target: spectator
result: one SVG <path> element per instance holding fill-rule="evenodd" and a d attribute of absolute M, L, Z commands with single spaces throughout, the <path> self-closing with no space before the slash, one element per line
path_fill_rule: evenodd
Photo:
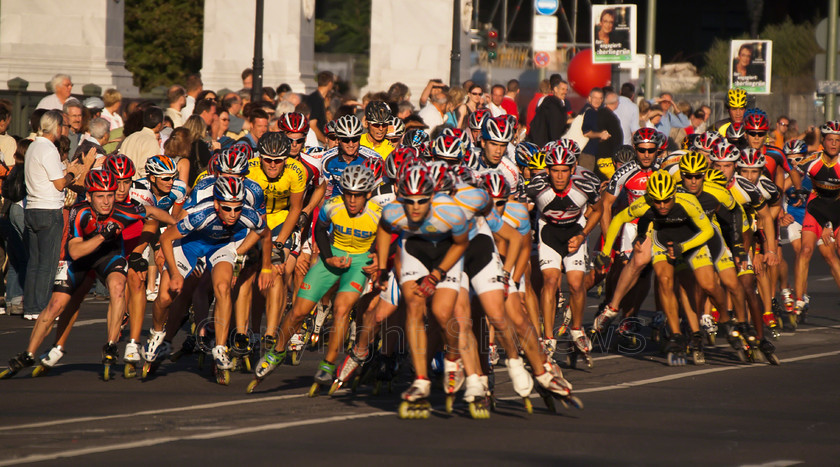
<path fill-rule="evenodd" d="M 618 107 L 615 113 L 618 117 L 621 123 L 624 145 L 632 145 L 632 134 L 640 128 L 639 117 L 639 107 L 634 103 L 635 93 L 635 86 L 631 83 L 624 83 L 621 87 L 621 92 L 618 98 Z"/>
<path fill-rule="evenodd" d="M 699 134 L 705 132 L 705 114 L 702 109 L 698 109 L 693 113 L 689 116 L 690 126 L 686 130 L 686 134 Z"/>
<path fill-rule="evenodd" d="M 217 106 L 216 110 L 217 114 L 210 129 L 210 136 L 212 141 L 219 143 L 221 149 L 226 149 L 236 142 L 235 140 L 227 135 L 230 123 L 230 116 L 229 112 Z"/>
<path fill-rule="evenodd" d="M 429 103 L 426 107 L 422 108 L 418 115 L 428 127 L 428 133 L 430 134 L 434 132 L 437 127 L 444 124 L 444 118 L 449 100 L 448 94 L 439 92 L 429 99 Z"/>
<path fill-rule="evenodd" d="M 230 123 L 227 130 L 230 134 L 228 136 L 236 140 L 245 134 L 241 134 L 242 133 L 245 120 L 240 115 L 242 107 L 242 99 L 235 93 L 229 93 L 223 98 L 221 108 L 229 114 Z"/>
<path fill-rule="evenodd" d="M 277 100 L 279 101 L 283 99 L 288 92 L 289 94 L 292 90 L 290 85 L 286 83 L 281 83 L 276 89 Z"/>
<path fill-rule="evenodd" d="M 208 128 L 212 126 L 216 117 L 216 111 L 217 105 L 216 101 L 209 99 L 202 99 L 196 103 L 193 113 L 195 115 L 199 115 L 208 127 Z"/>
<path fill-rule="evenodd" d="M 124 126 L 123 120 L 119 113 L 119 109 L 122 102 L 122 97 L 120 92 L 115 89 L 107 89 L 104 93 L 102 99 L 103 99 L 104 107 L 102 111 L 101 117 L 106 119 L 110 125 L 110 131 Z"/>
<path fill-rule="evenodd" d="M 69 127 L 70 153 L 73 154 L 81 139 L 83 123 L 83 106 L 77 99 L 71 98 L 66 101 L 63 107 L 63 111 L 67 117 Z"/>
<path fill-rule="evenodd" d="M 23 200 L 26 194 L 24 178 L 25 174 L 24 156 L 32 141 L 28 139 L 21 139 L 16 145 L 16 149 L 13 155 L 13 166 L 4 183 L 3 191 L 4 205 L 3 209 L 4 214 L 0 219 L 1 231 L 6 240 L 6 250 L 8 257 L 5 298 L 8 315 L 23 316 L 23 294 L 27 262 L 27 247 L 24 242 L 25 234 L 24 207 Z"/>
<path fill-rule="evenodd" d="M 332 72 L 326 71 L 318 72 L 317 79 L 317 89 L 306 98 L 306 102 L 310 109 L 311 113 L 310 125 L 320 142 L 325 143 L 324 130 L 324 125 L 328 122 L 326 112 L 326 100 L 329 93 L 333 90 L 335 83 L 335 76 Z"/>
<path fill-rule="evenodd" d="M 663 114 L 659 123 L 654 127 L 659 131 L 665 135 L 671 137 L 671 133 L 672 129 L 681 129 L 689 126 L 690 124 L 686 115 L 680 113 L 679 109 L 674 106 L 672 95 L 667 93 L 661 93 L 657 101 L 661 108 Z"/>
<path fill-rule="evenodd" d="M 275 90 L 270 87 L 263 87 L 262 98 L 263 101 L 268 102 L 274 107 L 276 104 L 276 99 L 277 95 Z"/>
<path fill-rule="evenodd" d="M 168 89 L 167 96 L 168 105 L 164 115 L 172 120 L 173 128 L 180 128 L 184 123 L 184 119 L 181 112 L 186 104 L 186 99 L 187 93 L 185 88 L 179 85 L 173 85 Z"/>
<path fill-rule="evenodd" d="M 502 107 L 508 115 L 513 115 L 519 122 L 518 98 L 520 90 L 520 84 L 518 80 L 512 79 L 507 84 L 507 91 L 502 101 Z"/>
<path fill-rule="evenodd" d="M 193 112 L 197 97 L 203 90 L 203 84 L 199 75 L 197 74 L 192 74 L 187 77 L 185 89 L 187 94 L 184 106 L 181 111 L 181 116 L 183 121 L 186 121 Z"/>
<path fill-rule="evenodd" d="M 257 150 L 257 144 L 259 140 L 268 130 L 268 123 L 269 117 L 265 111 L 259 107 L 250 112 L 249 120 L 250 132 L 236 142 L 245 142 L 249 144 L 256 153 Z"/>
<path fill-rule="evenodd" d="M 492 116 L 495 117 L 507 114 L 505 110 L 501 105 L 505 95 L 506 90 L 505 87 L 499 84 L 497 84 L 491 87 L 491 102 L 486 106 L 490 111 Z"/>
<path fill-rule="evenodd" d="M 7 134 L 7 131 L 10 124 L 12 115 L 9 107 L 0 105 L 0 160 L 9 167 L 12 167 L 15 163 L 15 155 L 17 151 L 17 144 L 15 138 Z"/>
<path fill-rule="evenodd" d="M 319 147 L 320 145 L 314 132 L 310 127 L 307 132 L 306 135 L 305 147 Z M 308 120 L 311 114 L 311 112 L 308 106 L 305 102 L 301 102 L 301 103 L 297 105 L 293 111 L 301 113 Z"/>
<path fill-rule="evenodd" d="M 551 94 L 545 97 L 542 102 L 537 108 L 535 115 L 531 122 L 530 133 L 530 140 L 539 146 L 543 146 L 550 141 L 558 140 L 565 134 L 567 127 L 567 110 L 565 104 L 565 96 L 568 89 L 568 85 L 559 74 L 553 74 L 550 78 L 549 82 L 551 89 Z"/>
<path fill-rule="evenodd" d="M 189 131 L 189 137 L 191 144 L 189 159 L 191 161 L 188 179 L 188 186 L 192 186 L 200 173 L 206 169 L 212 154 L 212 144 L 207 135 L 207 127 L 203 120 L 198 116 L 191 116 L 185 123 L 183 127 Z"/>
<path fill-rule="evenodd" d="M 462 87 L 456 87 L 449 90 L 448 97 L 447 113 L 446 114 L 445 123 L 455 128 L 463 128 L 465 124 L 465 120 L 467 116 L 464 105 L 465 98 L 467 93 Z"/>
<path fill-rule="evenodd" d="M 401 82 L 397 82 L 392 84 L 389 88 L 388 93 L 388 103 L 400 103 L 405 101 L 409 101 L 411 96 L 408 86 Z"/>
<path fill-rule="evenodd" d="M 93 96 L 85 99 L 82 103 L 84 107 L 88 112 L 89 119 L 93 119 L 101 117 L 102 110 L 104 109 L 104 102 L 100 97 Z"/>
<path fill-rule="evenodd" d="M 62 211 L 65 200 L 65 188 L 83 179 L 92 165 L 95 153 L 95 149 L 70 164 L 64 170 L 59 152 L 55 144 L 62 134 L 62 130 L 65 126 L 64 117 L 60 111 L 50 110 L 41 117 L 39 134 L 30 145 L 25 154 L 25 173 L 26 193 L 24 215 L 27 239 L 29 246 L 29 259 L 24 286 L 24 318 L 31 320 L 36 319 L 49 301 L 58 263 L 64 222 Z"/>
<path fill-rule="evenodd" d="M 104 161 L 105 152 L 104 147 L 110 139 L 110 123 L 102 117 L 91 120 L 88 126 L 88 132 L 83 136 L 82 141 L 92 143 L 97 149 L 97 154 L 94 167 L 100 167 Z"/>
<path fill-rule="evenodd" d="M 777 118 L 776 126 L 772 133 L 768 136 L 769 143 L 777 147 L 778 148 L 782 148 L 786 140 L 785 135 L 791 125 L 790 126 L 791 120 L 786 116 L 783 115 Z"/>
<path fill-rule="evenodd" d="M 587 102 L 584 106 L 581 130 L 584 137 L 588 138 L 588 142 L 582 149 L 581 161 L 592 161 L 594 167 L 594 161 L 598 156 L 598 149 L 601 141 L 607 140 L 611 136 L 607 130 L 601 126 L 603 119 L 599 112 L 604 102 L 604 92 L 601 88 L 595 87 L 590 91 Z"/>
<path fill-rule="evenodd" d="M 466 102 L 463 105 L 461 113 L 467 116 L 479 109 L 484 107 L 483 106 L 482 100 L 484 93 L 482 86 L 473 83 L 468 90 Z"/>
<path fill-rule="evenodd" d="M 612 157 L 622 145 L 624 139 L 620 121 L 615 112 L 619 105 L 618 96 L 614 91 L 607 91 L 604 96 L 604 101 L 595 112 L 597 116 L 597 128 L 601 129 L 601 134 L 586 134 L 590 139 L 580 162 L 582 166 L 591 170 L 602 166 L 599 161 L 605 159 L 612 161 Z M 595 171 L 602 180 L 607 180 L 605 174 Z M 591 159 L 587 158 L 588 154 L 595 156 Z"/>
<path fill-rule="evenodd" d="M 410 102 L 406 101 L 399 102 L 398 109 L 396 115 L 399 118 L 404 120 L 404 119 L 413 114 L 414 110 L 413 106 Z"/>
<path fill-rule="evenodd" d="M 426 107 L 428 102 L 442 92 L 447 92 L 443 90 L 446 88 L 448 92 L 448 87 L 444 84 L 442 80 L 438 79 L 430 79 L 420 96 L 419 100 L 419 104 L 421 109 Z"/>
<path fill-rule="evenodd" d="M 45 109 L 36 109 L 30 116 L 29 123 L 31 132 L 26 139 L 33 140 L 37 137 L 37 133 L 40 128 L 40 118 L 48 111 Z"/>
<path fill-rule="evenodd" d="M 40 100 L 36 108 L 36 109 L 57 110 L 62 110 L 64 105 L 67 100 L 71 96 L 73 84 L 70 76 L 65 74 L 57 74 L 50 80 L 50 86 L 54 93 L 45 97 Z"/>
<path fill-rule="evenodd" d="M 172 131 L 164 146 L 164 154 L 168 157 L 175 163 L 178 173 L 177 178 L 186 183 L 188 182 L 191 163 L 190 159 L 191 149 L 190 131 L 183 127 L 181 127 Z"/>
<path fill-rule="evenodd" d="M 163 110 L 155 106 L 151 106 L 142 111 L 142 129 L 126 137 L 120 148 L 120 152 L 124 154 L 134 162 L 136 169 L 135 179 L 146 177 L 145 168 L 145 162 L 150 157 L 161 154 L 161 150 L 159 140 L 159 134 L 163 127 Z"/>
<path fill-rule="evenodd" d="M 211 90 L 201 90 L 203 91 L 196 96 L 196 103 L 200 102 L 204 100 L 211 100 L 217 102 L 218 98 L 217 94 Z M 193 110 L 194 115 L 196 110 Z"/>
<path fill-rule="evenodd" d="M 531 101 L 530 101 L 526 110 L 526 125 L 529 129 L 531 122 L 534 117 L 537 108 L 542 101 L 543 98 L 551 93 L 551 89 L 549 79 L 544 79 L 538 85 L 538 89 Z"/>
<path fill-rule="evenodd" d="M 253 85 L 253 68 L 247 68 L 241 73 L 242 87 L 244 89 L 252 89 Z"/>
<path fill-rule="evenodd" d="M 651 128 L 656 128 L 661 121 L 663 117 L 664 113 L 659 105 L 651 105 L 645 115 L 645 122 L 644 126 Z"/>

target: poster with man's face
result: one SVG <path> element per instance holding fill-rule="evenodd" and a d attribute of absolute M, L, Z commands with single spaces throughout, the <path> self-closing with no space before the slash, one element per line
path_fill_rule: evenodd
<path fill-rule="evenodd" d="M 633 62 L 636 49 L 636 5 L 592 5 L 592 41 L 593 63 L 612 63 Z"/>
<path fill-rule="evenodd" d="M 771 74 L 772 41 L 766 40 L 732 40 L 730 49 L 729 86 L 741 88 L 752 94 L 770 94 Z"/>

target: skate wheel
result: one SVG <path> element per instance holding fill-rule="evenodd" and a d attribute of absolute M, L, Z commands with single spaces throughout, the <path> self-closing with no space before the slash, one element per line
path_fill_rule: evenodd
<path fill-rule="evenodd" d="M 148 362 L 145 362 L 143 366 L 142 373 L 142 378 L 147 378 L 152 371 L 151 370 L 152 364 Z"/>
<path fill-rule="evenodd" d="M 701 365 L 705 364 L 705 358 L 703 352 L 698 351 L 694 351 L 693 353 L 692 351 L 692 361 L 694 365 Z"/>
<path fill-rule="evenodd" d="M 108 381 L 112 378 L 111 371 L 111 366 L 110 364 L 106 364 L 104 366 L 103 375 L 103 379 L 104 381 Z"/>
<path fill-rule="evenodd" d="M 230 382 L 230 370 L 227 369 L 223 370 L 218 370 L 217 368 L 216 375 L 216 380 L 218 384 L 227 386 Z"/>
<path fill-rule="evenodd" d="M 788 317 L 789 323 L 793 331 L 795 331 L 797 327 L 798 321 L 799 321 L 797 316 L 794 312 L 788 315 Z"/>
<path fill-rule="evenodd" d="M 246 388 L 246 392 L 247 394 L 251 394 L 260 383 L 262 381 L 259 379 L 255 379 L 250 382 Z"/>
<path fill-rule="evenodd" d="M 556 413 L 556 407 L 553 398 L 550 396 L 543 396 L 543 399 L 547 409 L 552 413 Z"/>
<path fill-rule="evenodd" d="M 250 373 L 251 371 L 252 373 L 252 368 L 251 361 L 249 356 L 247 356 L 243 358 L 245 366 L 246 372 Z"/>
<path fill-rule="evenodd" d="M 565 401 L 567 406 L 570 406 L 575 408 L 581 410 L 585 407 L 584 406 L 583 402 L 577 397 L 572 395 L 568 395 L 564 400 Z"/>
<path fill-rule="evenodd" d="M 47 367 L 43 365 L 38 365 L 32 372 L 31 376 L 34 378 L 40 376 L 44 374 L 48 371 L 48 367 Z"/>
<path fill-rule="evenodd" d="M 0 379 L 4 379 L 11 378 L 13 375 L 11 369 L 6 369 L 1 372 L 0 373 Z"/>
<path fill-rule="evenodd" d="M 309 390 L 308 395 L 308 397 L 313 398 L 317 396 L 319 392 L 320 386 L 318 383 L 313 383 Z"/>
<path fill-rule="evenodd" d="M 180 351 L 174 352 L 176 353 L 171 354 L 169 358 L 172 363 L 176 362 L 183 356 L 183 352 L 179 350 Z"/>
<path fill-rule="evenodd" d="M 779 366 L 781 364 L 780 360 L 778 356 L 774 354 L 771 354 L 767 356 L 768 363 L 775 366 Z"/>
<path fill-rule="evenodd" d="M 302 351 L 293 351 L 291 354 L 291 365 L 296 366 L 300 365 L 302 356 Z"/>
<path fill-rule="evenodd" d="M 445 401 L 445 410 L 447 414 L 451 414 L 453 412 L 453 408 L 455 396 L 453 395 L 447 395 Z"/>
<path fill-rule="evenodd" d="M 761 353 L 757 348 L 754 348 L 750 349 L 751 360 L 755 363 L 766 363 L 766 359 L 764 357 L 763 353 Z"/>
<path fill-rule="evenodd" d="M 742 349 L 737 349 L 736 352 L 736 356 L 738 360 L 742 363 L 747 363 L 747 357 L 745 351 Z"/>
<path fill-rule="evenodd" d="M 707 339 L 710 346 L 714 347 L 715 345 L 716 338 L 715 334 L 711 333 L 710 333 L 708 334 L 707 335 Z"/>
<path fill-rule="evenodd" d="M 340 381 L 336 381 L 332 383 L 328 392 L 328 395 L 331 396 L 341 387 L 341 383 Z"/>
<path fill-rule="evenodd" d="M 398 415 L 400 419 L 409 419 L 411 414 L 409 410 L 409 403 L 406 401 L 402 401 L 404 402 L 401 402 L 398 408 Z"/>
<path fill-rule="evenodd" d="M 124 378 L 129 379 L 136 377 L 136 368 L 134 364 L 128 363 L 126 363 L 124 368 L 124 372 L 123 374 Z"/>
<path fill-rule="evenodd" d="M 578 357 L 577 352 L 574 352 L 569 355 L 569 367 L 573 369 L 577 369 L 577 363 Z"/>
<path fill-rule="evenodd" d="M 531 401 L 529 397 L 526 397 L 522 399 L 525 407 L 526 412 L 529 414 L 533 414 L 533 406 Z"/>
<path fill-rule="evenodd" d="M 589 357 L 588 354 L 585 358 L 588 369 L 592 369 L 593 367 L 593 360 L 590 355 Z"/>
<path fill-rule="evenodd" d="M 668 352 L 666 357 L 668 366 L 685 366 L 685 357 L 679 354 L 672 352 Z"/>

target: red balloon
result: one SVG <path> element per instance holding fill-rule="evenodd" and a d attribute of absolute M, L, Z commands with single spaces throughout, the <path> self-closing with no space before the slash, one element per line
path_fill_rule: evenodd
<path fill-rule="evenodd" d="M 587 97 L 593 88 L 606 86 L 611 83 L 611 66 L 607 64 L 593 64 L 592 59 L 592 49 L 584 49 L 576 54 L 569 63 L 567 73 L 569 84 L 580 96 Z"/>

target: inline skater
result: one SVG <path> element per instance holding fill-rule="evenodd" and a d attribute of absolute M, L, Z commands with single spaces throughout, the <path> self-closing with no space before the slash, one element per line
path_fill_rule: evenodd
<path fill-rule="evenodd" d="M 721 137 L 725 138 L 727 130 L 731 123 L 737 123 L 739 124 L 743 122 L 748 100 L 747 92 L 743 89 L 739 88 L 730 88 L 727 93 L 725 104 L 729 117 L 715 122 L 712 128 L 719 133 Z"/>
<path fill-rule="evenodd" d="M 363 165 L 366 158 L 381 158 L 377 152 L 369 148 L 360 146 L 360 142 L 363 131 L 362 125 L 358 118 L 353 115 L 345 115 L 335 121 L 335 133 L 338 140 L 338 146 L 326 152 L 322 159 L 321 171 L 327 183 L 326 199 L 341 194 L 340 177 L 346 167 L 356 165 Z"/>
<path fill-rule="evenodd" d="M 361 135 L 360 145 L 373 150 L 378 153 L 381 158 L 385 159 L 396 147 L 386 138 L 389 128 L 392 123 L 392 117 L 390 108 L 385 102 L 379 101 L 370 101 L 365 108 L 365 124 L 367 128 L 367 132 Z"/>

